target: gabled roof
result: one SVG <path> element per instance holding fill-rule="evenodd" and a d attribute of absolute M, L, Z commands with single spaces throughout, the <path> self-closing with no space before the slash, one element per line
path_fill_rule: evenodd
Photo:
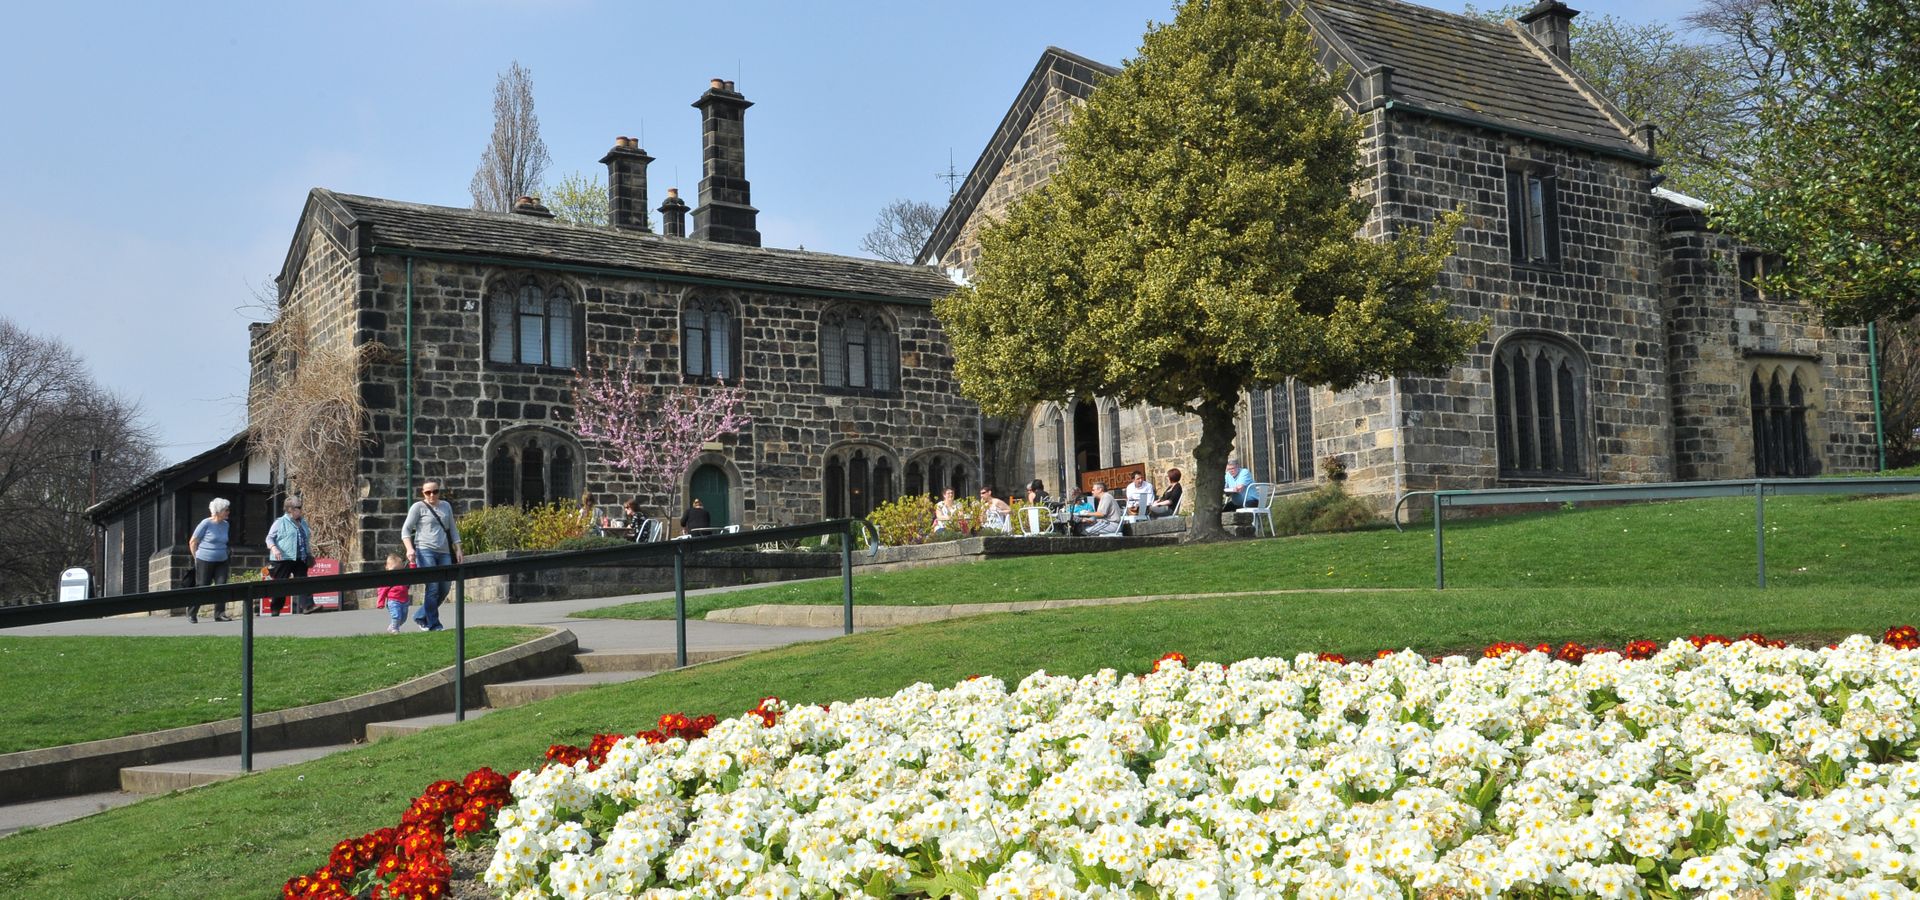
<path fill-rule="evenodd" d="M 611 227 L 574 225 L 542 217 L 424 205 L 315 189 L 310 193 L 307 216 L 322 205 L 344 220 L 360 252 L 447 254 L 580 267 L 780 292 L 884 301 L 928 302 L 953 291 L 955 285 L 937 269 L 808 251 L 764 248 L 635 232 Z"/>
<path fill-rule="evenodd" d="M 155 471 L 119 492 L 90 506 L 85 512 L 92 521 L 101 522 L 108 516 L 152 494 L 170 491 L 205 478 L 247 458 L 247 433 L 243 431 L 212 448 L 185 460 Z"/>
<path fill-rule="evenodd" d="M 1397 0 L 1297 0 L 1314 35 L 1322 65 L 1345 81 L 1347 98 L 1357 107 L 1382 99 L 1398 109 L 1654 163 L 1654 157 L 1632 137 L 1632 124 L 1515 22 L 1498 25 Z M 1120 70 L 1049 46 L 936 227 L 918 259 L 933 262 L 950 249 L 1025 130 L 1049 87 L 1056 87 L 1084 101 L 1099 79 Z M 1391 67 L 1386 97 L 1367 96 L 1364 74 L 1382 66 Z"/>
<path fill-rule="evenodd" d="M 1058 89 L 1079 100 L 1086 100 L 1099 79 L 1119 72 L 1117 68 L 1050 46 L 1045 51 L 1016 96 L 1014 102 L 940 219 L 916 260 L 925 263 L 934 262 L 958 237 L 960 229 L 972 215 L 1004 163 L 1017 146 L 1050 89 Z"/>
<path fill-rule="evenodd" d="M 1397 0 L 1306 0 L 1306 17 L 1323 42 L 1332 45 L 1356 72 L 1363 73 L 1382 65 L 1392 68 L 1387 100 L 1419 110 L 1477 120 L 1494 129 L 1519 127 L 1548 138 L 1639 157 L 1649 156 L 1632 138 L 1632 124 L 1516 23 L 1494 24 Z"/>

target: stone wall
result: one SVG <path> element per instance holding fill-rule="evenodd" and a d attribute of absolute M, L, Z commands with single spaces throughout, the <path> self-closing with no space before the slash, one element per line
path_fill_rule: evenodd
<path fill-rule="evenodd" d="M 680 308 L 691 299 L 724 301 L 739 324 L 738 351 L 752 425 L 746 433 L 723 440 L 706 458 L 731 478 L 732 521 L 749 526 L 813 521 L 823 516 L 823 455 L 833 446 L 856 441 L 892 454 L 896 485 L 913 455 L 938 449 L 971 461 L 976 457 L 975 407 L 960 397 L 941 329 L 927 305 L 871 302 L 868 310 L 888 320 L 899 340 L 899 391 L 889 394 L 824 387 L 819 369 L 818 326 L 822 313 L 844 302 L 765 291 L 711 288 L 644 278 L 524 270 L 488 263 L 415 260 L 412 273 L 415 477 L 406 473 L 405 360 L 406 260 L 382 254 L 376 259 L 376 287 L 363 297 L 361 340 L 378 340 L 396 349 L 391 362 L 370 366 L 363 394 L 370 409 L 370 445 L 362 460 L 362 560 L 372 564 L 399 544 L 399 528 L 414 495 L 412 482 L 437 477 L 449 491 L 460 514 L 486 503 L 486 452 L 494 436 L 512 428 L 537 427 L 571 435 L 573 371 L 487 362 L 483 340 L 484 309 L 492 280 L 534 278 L 544 285 L 561 286 L 577 299 L 585 349 L 595 361 L 636 359 L 645 376 L 667 385 L 681 382 Z M 584 482 L 596 505 L 614 506 L 639 488 L 629 476 L 606 466 L 590 446 L 585 448 Z M 642 505 L 658 516 L 684 501 L 654 493 Z"/>

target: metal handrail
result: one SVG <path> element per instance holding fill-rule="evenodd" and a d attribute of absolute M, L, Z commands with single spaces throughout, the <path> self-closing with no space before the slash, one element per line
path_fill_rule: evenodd
<path fill-rule="evenodd" d="M 1404 531 L 1399 511 L 1414 497 L 1431 497 L 1435 542 L 1435 589 L 1445 589 L 1444 556 L 1444 516 L 1446 508 L 1503 505 L 1554 504 L 1574 502 L 1695 499 L 1737 496 L 1754 496 L 1755 508 L 1758 587 L 1766 587 L 1764 500 L 1767 495 L 1783 496 L 1837 494 L 1899 494 L 1920 493 L 1920 477 L 1880 477 L 1851 478 L 1759 479 L 1602 485 L 1575 485 L 1520 488 L 1414 491 L 1403 494 L 1396 502 L 1391 516 L 1396 531 Z"/>
<path fill-rule="evenodd" d="M 579 567 L 614 565 L 671 556 L 674 569 L 677 667 L 687 666 L 684 565 L 688 554 L 830 535 L 842 535 L 841 548 L 845 634 L 853 632 L 852 547 L 857 527 L 872 533 L 867 555 L 878 555 L 878 534 L 869 523 L 858 519 L 835 519 L 822 522 L 651 543 L 557 552 L 482 562 L 465 561 L 445 566 L 366 572 L 309 578 L 233 583 L 90 599 L 0 608 L 0 629 L 93 619 L 199 605 L 242 601 L 242 713 L 240 751 L 242 772 L 252 771 L 253 667 L 253 623 L 259 599 L 297 594 L 304 595 L 372 589 L 387 586 L 454 582 L 455 656 L 454 711 L 456 722 L 465 720 L 465 580 Z"/>

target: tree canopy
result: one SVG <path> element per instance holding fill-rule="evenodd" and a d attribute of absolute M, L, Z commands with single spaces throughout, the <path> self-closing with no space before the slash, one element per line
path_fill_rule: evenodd
<path fill-rule="evenodd" d="M 982 234 L 982 253 L 972 284 L 935 304 L 951 340 L 961 389 L 991 414 L 1012 415 L 1034 402 L 1091 394 L 1195 414 L 1202 420 L 1195 484 L 1218 484 L 1234 437 L 1234 412 L 1243 391 L 1293 378 L 1338 389 L 1405 370 L 1440 371 L 1460 358 L 1480 333 L 1479 325 L 1453 320 L 1432 285 L 1453 244 L 1457 214 L 1434 224 L 1430 231 L 1376 243 L 1359 236 L 1368 205 L 1355 189 L 1361 177 L 1359 126 L 1314 58 L 1307 28 L 1299 17 L 1263 0 L 1197 0 L 1179 7 L 1172 22 L 1151 28 L 1137 57 L 1101 84 L 1063 129 L 1063 162 L 1048 185 L 1025 196 Z M 1219 492 L 1197 489 L 1192 539 L 1218 536 Z"/>
<path fill-rule="evenodd" d="M 1904 319 L 1920 314 L 1920 10 L 1912 0 L 1770 0 L 1773 75 L 1756 86 L 1756 125 L 1723 167 L 1724 179 L 1709 192 L 1714 224 L 1778 255 L 1779 261 L 1762 280 L 1764 288 L 1799 297 L 1820 309 L 1830 324 L 1862 324 L 1882 316 Z"/>

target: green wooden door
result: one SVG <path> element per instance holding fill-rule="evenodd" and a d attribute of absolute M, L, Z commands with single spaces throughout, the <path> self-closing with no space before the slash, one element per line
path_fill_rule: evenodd
<path fill-rule="evenodd" d="M 719 528 L 731 524 L 730 515 L 731 510 L 728 478 L 723 470 L 713 465 L 704 465 L 693 471 L 691 479 L 691 497 L 702 501 L 703 506 L 710 514 L 712 527 Z"/>

